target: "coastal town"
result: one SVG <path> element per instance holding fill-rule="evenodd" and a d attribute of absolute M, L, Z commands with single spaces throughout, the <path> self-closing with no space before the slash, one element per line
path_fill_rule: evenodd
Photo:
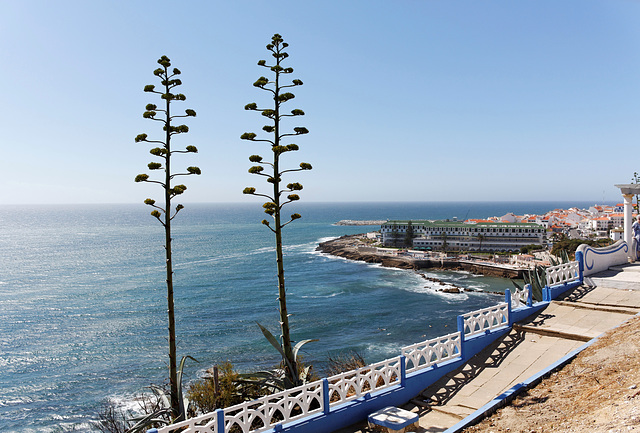
<path fill-rule="evenodd" d="M 323 243 L 317 248 L 321 251 L 355 260 L 380 263 L 384 266 L 416 269 L 434 267 L 464 269 L 479 273 L 513 278 L 521 276 L 522 271 L 539 266 L 549 266 L 553 260 L 551 252 L 554 244 L 568 240 L 583 242 L 596 242 L 600 245 L 607 245 L 621 240 L 623 236 L 623 203 L 613 205 L 594 205 L 585 210 L 574 207 L 567 209 L 555 209 L 541 215 L 528 214 L 518 215 L 512 213 L 480 219 L 467 219 L 459 222 L 455 217 L 449 220 L 409 220 L 367 221 L 341 220 L 337 225 L 371 226 L 379 224 L 381 230 L 359 235 L 351 235 Z"/>

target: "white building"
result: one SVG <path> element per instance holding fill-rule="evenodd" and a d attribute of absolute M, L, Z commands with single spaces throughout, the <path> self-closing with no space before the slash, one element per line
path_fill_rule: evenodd
<path fill-rule="evenodd" d="M 577 213 L 572 211 L 567 214 L 565 218 L 565 222 L 572 227 L 576 227 L 583 220 L 583 216 Z"/>
<path fill-rule="evenodd" d="M 591 220 L 591 226 L 592 230 L 599 232 L 604 232 L 608 231 L 610 224 L 610 219 L 605 216 L 601 216 L 603 217 L 598 217 Z"/>
<path fill-rule="evenodd" d="M 623 213 L 613 213 L 609 215 L 610 221 L 610 227 L 623 227 L 624 221 L 624 217 Z"/>
<path fill-rule="evenodd" d="M 508 213 L 504 215 L 499 219 L 503 222 L 511 223 L 515 223 L 517 220 L 516 216 L 512 213 Z"/>
<path fill-rule="evenodd" d="M 624 229 L 620 228 L 615 228 L 610 231 L 610 238 L 615 242 L 624 238 Z"/>

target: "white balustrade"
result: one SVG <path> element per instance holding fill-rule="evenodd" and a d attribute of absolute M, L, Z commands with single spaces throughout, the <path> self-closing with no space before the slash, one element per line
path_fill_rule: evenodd
<path fill-rule="evenodd" d="M 516 288 L 510 289 L 511 297 L 511 306 L 512 310 L 520 307 L 521 306 L 527 306 L 527 301 L 529 294 L 529 290 L 526 286 L 523 288 Z"/>
<path fill-rule="evenodd" d="M 271 429 L 275 424 L 285 423 L 323 411 L 322 381 L 318 381 L 257 399 L 253 401 L 243 403 L 224 409 L 225 418 L 225 432 L 240 431 L 244 433 L 253 432 L 258 433 Z"/>
<path fill-rule="evenodd" d="M 577 280 L 579 277 L 579 264 L 576 260 L 572 262 L 566 263 L 555 266 L 547 267 L 545 270 L 546 274 L 547 286 L 551 286 Z"/>
<path fill-rule="evenodd" d="M 488 330 L 491 330 L 505 326 L 508 326 L 509 322 L 508 317 L 509 312 L 507 303 L 502 303 L 495 306 L 480 310 L 479 310 L 463 315 L 464 321 L 464 335 L 467 337 L 482 333 Z"/>
<path fill-rule="evenodd" d="M 166 426 L 157 429 L 158 433 L 188 432 L 195 433 L 219 433 L 220 431 L 217 426 L 217 416 L 216 412 L 212 412 L 180 422 Z"/>
<path fill-rule="evenodd" d="M 329 388 L 329 396 L 330 406 L 350 401 L 363 396 L 367 393 L 377 391 L 399 383 L 401 378 L 401 364 L 400 357 L 397 357 L 344 373 L 339 374 L 328 378 Z"/>
<path fill-rule="evenodd" d="M 224 409 L 224 432 L 240 431 L 244 433 L 252 432 L 257 433 L 271 429 L 275 424 L 288 422 L 324 411 L 322 388 L 322 381 L 318 381 L 247 402 Z M 158 429 L 158 433 L 170 433 L 174 432 L 187 433 L 218 433 L 222 431 L 217 424 L 217 412 L 212 412 L 188 420 L 167 426 Z"/>
<path fill-rule="evenodd" d="M 409 373 L 443 362 L 447 360 L 457 358 L 461 356 L 461 334 L 458 332 L 441 337 L 414 344 L 403 348 L 402 353 L 406 359 L 406 372 Z"/>

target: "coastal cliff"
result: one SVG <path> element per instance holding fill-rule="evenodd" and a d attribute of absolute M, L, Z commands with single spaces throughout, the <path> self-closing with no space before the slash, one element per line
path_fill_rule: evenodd
<path fill-rule="evenodd" d="M 363 235 L 346 235 L 339 238 L 320 243 L 316 250 L 328 254 L 356 261 L 361 261 L 369 263 L 378 263 L 386 267 L 391 267 L 405 269 L 419 269 L 413 259 L 402 257 L 391 257 L 376 253 L 374 248 L 370 248 L 363 240 Z"/>
<path fill-rule="evenodd" d="M 484 262 L 477 262 L 453 258 L 439 259 L 435 258 L 429 259 L 416 258 L 402 255 L 395 256 L 379 253 L 377 248 L 369 246 L 366 236 L 360 234 L 356 235 L 346 235 L 339 238 L 320 243 L 316 251 L 351 260 L 380 264 L 385 267 L 415 270 L 432 268 L 437 269 L 464 270 L 475 274 L 507 278 L 522 278 L 522 270 L 508 268 Z"/>

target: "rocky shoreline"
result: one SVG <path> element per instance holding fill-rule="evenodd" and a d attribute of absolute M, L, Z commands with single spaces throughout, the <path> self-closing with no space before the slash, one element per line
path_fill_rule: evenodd
<path fill-rule="evenodd" d="M 407 256 L 394 256 L 378 253 L 376 248 L 370 246 L 365 235 L 360 234 L 356 235 L 346 235 L 336 239 L 320 243 L 316 250 L 328 254 L 351 260 L 382 264 L 380 266 L 412 270 L 429 269 L 464 270 L 474 274 L 506 278 L 522 278 L 522 270 L 503 267 L 486 263 L 477 263 L 469 261 L 463 261 L 456 258 L 438 259 L 424 259 Z"/>

